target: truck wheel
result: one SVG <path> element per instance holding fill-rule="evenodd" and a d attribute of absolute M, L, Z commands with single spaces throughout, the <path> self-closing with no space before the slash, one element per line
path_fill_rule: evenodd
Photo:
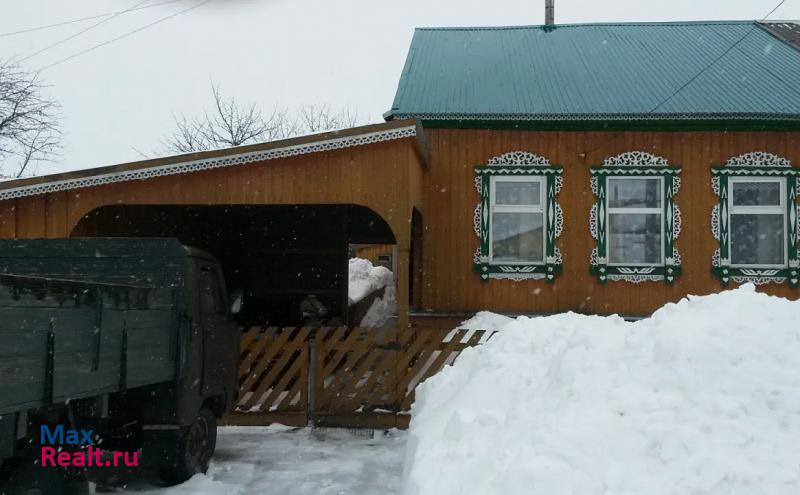
<path fill-rule="evenodd" d="M 176 447 L 174 462 L 170 466 L 161 469 L 161 475 L 164 480 L 172 484 L 182 483 L 197 474 L 206 472 L 215 450 L 217 430 L 216 417 L 210 409 L 203 407 L 199 412 L 197 417 L 189 427 L 181 432 Z"/>
<path fill-rule="evenodd" d="M 42 467 L 31 460 L 23 459 L 7 460 L 0 472 L 0 494 L 5 495 L 69 495 L 73 492 L 69 489 L 65 474 L 62 470 L 52 467 Z"/>

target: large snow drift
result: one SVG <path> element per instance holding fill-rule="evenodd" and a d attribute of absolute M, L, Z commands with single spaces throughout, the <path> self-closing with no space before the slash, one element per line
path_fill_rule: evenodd
<path fill-rule="evenodd" d="M 800 494 L 800 303 L 756 293 L 752 284 L 735 290 L 667 305 L 648 319 L 631 324 L 617 317 L 593 317 L 569 314 L 533 319 L 519 317 L 484 345 L 464 352 L 457 362 L 417 388 L 406 456 L 404 488 L 405 495 L 570 494 L 758 494 Z"/>

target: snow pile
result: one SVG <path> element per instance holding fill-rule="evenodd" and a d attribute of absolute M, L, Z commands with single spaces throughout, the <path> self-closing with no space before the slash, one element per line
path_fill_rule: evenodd
<path fill-rule="evenodd" d="M 383 298 L 376 298 L 360 322 L 360 326 L 365 327 L 381 327 L 391 318 L 397 314 L 396 288 L 392 285 L 386 286 Z"/>
<path fill-rule="evenodd" d="M 404 488 L 405 495 L 492 494 L 715 494 L 800 494 L 800 463 L 797 452 L 800 441 L 800 303 L 757 293 L 751 284 L 735 290 L 704 297 L 691 297 L 658 310 L 650 319 L 629 323 L 618 317 L 595 317 L 567 314 L 535 319 L 519 317 L 484 345 L 464 352 L 454 364 L 417 388 L 406 456 Z"/>
<path fill-rule="evenodd" d="M 480 311 L 471 318 L 461 323 L 457 329 L 484 330 L 496 331 L 501 329 L 506 325 L 514 320 L 513 318 L 488 311 Z"/>
<path fill-rule="evenodd" d="M 349 305 L 356 304 L 371 293 L 384 287 L 394 285 L 394 276 L 390 270 L 381 266 L 374 266 L 369 260 L 358 258 L 353 258 L 349 260 Z"/>

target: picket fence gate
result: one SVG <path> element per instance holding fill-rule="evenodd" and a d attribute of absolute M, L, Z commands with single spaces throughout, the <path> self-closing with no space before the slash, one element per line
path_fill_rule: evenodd
<path fill-rule="evenodd" d="M 255 326 L 242 334 L 239 373 L 240 394 L 235 409 L 225 420 L 226 424 L 245 425 L 264 425 L 275 423 L 297 426 L 305 425 L 380 428 L 407 428 L 415 389 L 422 382 L 455 360 L 462 351 L 490 339 L 492 332 L 482 330 L 346 328 L 278 327 L 260 328 Z"/>

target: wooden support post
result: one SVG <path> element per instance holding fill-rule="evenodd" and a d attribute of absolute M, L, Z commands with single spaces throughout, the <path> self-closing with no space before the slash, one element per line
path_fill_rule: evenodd
<path fill-rule="evenodd" d="M 397 286 L 397 304 L 399 328 L 402 329 L 409 327 L 409 277 L 410 249 L 408 245 L 399 245 L 397 249 L 397 270 L 396 274 Z"/>
<path fill-rule="evenodd" d="M 312 427 L 316 426 L 316 412 L 317 376 L 317 332 L 318 328 L 313 328 L 309 330 L 307 345 L 308 345 L 307 393 L 307 426 Z"/>

